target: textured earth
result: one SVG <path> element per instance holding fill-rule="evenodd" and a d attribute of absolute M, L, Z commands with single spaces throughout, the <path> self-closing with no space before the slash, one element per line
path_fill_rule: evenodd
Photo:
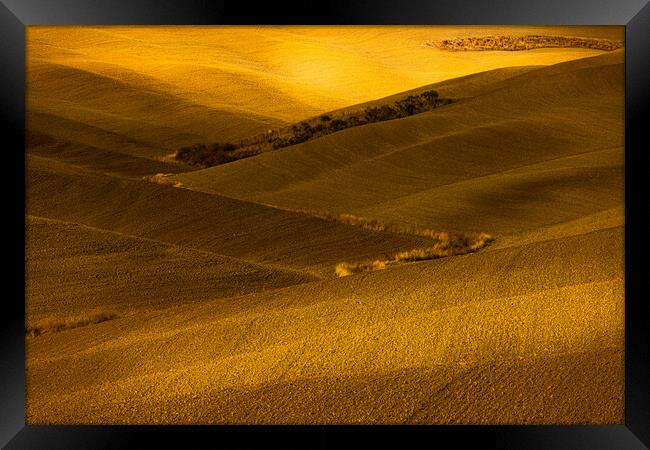
<path fill-rule="evenodd" d="M 161 27 L 28 27 L 28 139 L 26 185 L 26 325 L 46 327 L 40 336 L 27 336 L 27 420 L 29 424 L 130 423 L 396 423 L 621 424 L 624 419 L 624 51 L 562 48 L 517 51 L 446 52 L 423 44 L 427 41 L 496 34 L 546 34 L 621 40 L 624 29 L 613 27 L 313 27 Z M 200 171 L 168 158 L 181 145 L 241 138 L 333 110 L 384 104 L 410 93 L 432 88 L 457 102 L 422 114 L 343 130 L 311 141 Z M 431 244 L 427 237 L 361 228 L 311 215 L 303 211 L 352 215 L 408 227 L 491 234 L 496 241 L 476 253 L 390 266 L 385 269 L 337 278 L 336 263 L 380 256 Z M 167 173 L 181 188 L 147 181 L 157 173 Z M 74 322 L 98 310 L 112 313 L 108 320 Z"/>

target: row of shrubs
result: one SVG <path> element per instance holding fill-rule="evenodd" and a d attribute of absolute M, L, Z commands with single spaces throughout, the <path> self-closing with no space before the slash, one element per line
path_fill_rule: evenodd
<path fill-rule="evenodd" d="M 332 118 L 327 115 L 320 116 L 317 123 L 313 124 L 307 121 L 303 121 L 291 127 L 292 134 L 288 137 L 272 137 L 270 141 L 275 149 L 301 143 L 323 135 L 333 133 L 344 129 L 367 124 L 401 118 L 431 110 L 439 105 L 451 103 L 452 99 L 440 98 L 436 90 L 430 90 L 417 95 L 411 95 L 390 105 L 366 108 L 360 113 L 353 114 L 343 118 Z"/>
<path fill-rule="evenodd" d="M 237 148 L 236 144 L 228 143 L 223 144 L 219 143 L 212 144 L 196 144 L 182 148 L 176 151 L 175 155 L 175 159 L 179 160 L 191 165 L 212 166 L 229 162 L 236 160 L 232 155 Z"/>
<path fill-rule="evenodd" d="M 454 100 L 447 98 L 440 98 L 438 92 L 434 90 L 429 90 L 416 95 L 411 95 L 392 104 L 365 108 L 364 110 L 347 114 L 338 118 L 327 115 L 323 115 L 315 119 L 300 122 L 285 129 L 272 131 L 234 143 L 197 144 L 181 148 L 175 152 L 175 159 L 191 165 L 207 167 L 223 164 L 258 154 L 265 151 L 278 149 L 298 144 L 345 129 L 366 124 L 401 118 L 428 111 L 438 106 L 450 103 Z"/>

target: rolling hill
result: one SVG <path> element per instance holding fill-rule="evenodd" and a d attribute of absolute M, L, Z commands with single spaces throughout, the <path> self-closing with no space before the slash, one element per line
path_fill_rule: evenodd
<path fill-rule="evenodd" d="M 285 211 L 249 202 L 143 181 L 105 175 L 54 160 L 30 155 L 27 161 L 28 177 L 27 213 L 35 216 L 72 222 L 100 229 L 237 258 L 247 261 L 301 270 L 319 277 L 334 277 L 334 265 L 339 262 L 358 258 L 362 259 L 422 246 L 433 241 L 427 238 L 391 233 L 376 233 L 299 213 Z"/>
<path fill-rule="evenodd" d="M 186 423 L 205 424 L 402 424 L 620 424 L 624 422 L 624 51 L 562 48 L 517 51 L 448 52 L 422 44 L 429 40 L 478 36 L 538 34 L 621 39 L 620 27 L 341 27 L 335 34 L 325 27 L 91 27 L 30 27 L 28 31 L 28 142 L 26 168 L 26 324 L 70 322 L 98 310 L 114 313 L 111 318 L 26 337 L 26 421 L 30 424 Z M 386 103 L 429 88 L 456 100 L 453 104 L 408 117 L 354 127 L 293 146 L 200 171 L 167 158 L 180 145 L 245 137 L 327 112 L 343 112 Z M 343 213 L 403 226 L 458 232 L 485 231 L 497 240 L 473 254 L 400 264 L 340 278 L 333 272 L 337 262 L 372 258 L 433 244 L 433 239 L 379 227 L 375 230 L 323 218 Z M 179 187 L 152 182 L 162 172 Z"/>
<path fill-rule="evenodd" d="M 493 73 L 430 86 L 445 94 L 445 85 L 452 85 L 458 92 L 466 82 L 473 96 L 436 110 L 400 119 L 349 129 L 302 144 L 224 165 L 173 176 L 189 188 L 291 209 L 311 209 L 353 214 L 386 221 L 400 221 L 420 226 L 443 225 L 451 229 L 482 230 L 503 234 L 577 218 L 588 211 L 595 212 L 622 202 L 623 164 L 623 96 L 624 82 L 623 53 L 618 51 L 599 56 L 524 71 L 507 69 L 505 73 Z M 514 219 L 518 211 L 539 218 L 539 222 Z M 561 206 L 568 202 L 583 209 L 574 211 Z"/>
<path fill-rule="evenodd" d="M 334 34 L 331 27 L 63 27 L 31 26 L 27 31 L 27 90 L 28 120 L 35 114 L 50 114 L 58 120 L 75 121 L 146 144 L 141 147 L 122 148 L 118 142 L 111 143 L 111 149 L 141 156 L 165 156 L 169 149 L 196 142 L 229 140 L 244 137 L 328 111 L 373 100 L 430 83 L 506 66 L 546 65 L 601 54 L 597 49 L 539 49 L 522 52 L 477 52 L 461 56 L 423 45 L 432 39 L 503 33 L 517 35 L 532 33 L 545 35 L 563 34 L 621 40 L 621 28 L 612 27 L 432 27 L 338 27 Z M 34 130 L 67 137 L 71 132 L 48 123 L 42 128 L 35 119 Z M 84 143 L 102 148 L 92 141 Z"/>
<path fill-rule="evenodd" d="M 27 296 L 30 300 L 27 305 L 27 324 L 35 323 L 42 319 L 64 318 L 84 313 L 94 307 L 121 315 L 129 315 L 187 303 L 229 297 L 316 280 L 317 278 L 288 270 L 272 269 L 203 251 L 163 244 L 159 242 L 96 229 L 73 223 L 28 216 L 26 234 L 28 242 L 27 250 L 28 270 Z"/>
<path fill-rule="evenodd" d="M 154 423 L 158 421 L 189 423 L 451 423 L 619 423 L 622 419 L 623 385 L 611 383 L 622 378 L 623 308 L 622 229 L 618 227 L 562 239 L 399 267 L 361 276 L 305 284 L 260 294 L 175 308 L 160 313 L 129 317 L 40 337 L 28 343 L 28 417 L 47 418 L 56 423 Z M 54 379 L 67 379 L 68 385 L 36 383 L 47 374 Z"/>

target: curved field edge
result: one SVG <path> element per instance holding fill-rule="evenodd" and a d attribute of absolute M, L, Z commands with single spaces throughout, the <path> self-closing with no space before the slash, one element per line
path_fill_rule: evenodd
<path fill-rule="evenodd" d="M 233 163 L 228 171 L 196 171 L 188 187 L 218 195 L 208 195 L 164 185 L 178 181 L 165 166 L 147 173 L 145 161 L 121 158 L 97 162 L 82 159 L 92 146 L 134 154 L 160 155 L 133 136 L 165 139 L 166 128 L 119 135 L 139 121 L 119 121 L 95 143 L 94 127 L 75 133 L 76 125 L 58 120 L 58 138 L 68 147 L 49 147 L 28 160 L 28 211 L 81 223 L 157 245 L 210 254 L 226 252 L 239 262 L 323 279 L 265 290 L 268 279 L 226 297 L 209 290 L 211 274 L 188 273 L 202 301 L 173 303 L 183 290 L 169 289 L 163 308 L 147 307 L 106 321 L 44 334 L 27 342 L 27 423 L 505 423 L 623 423 L 624 246 L 622 120 L 622 50 L 607 55 L 541 68 L 521 67 L 450 80 L 444 86 L 461 100 L 433 120 L 433 113 L 344 131 L 285 149 L 293 155 L 277 166 L 261 157 Z M 333 215 L 344 213 L 373 218 L 379 225 L 400 219 L 399 226 L 473 229 L 494 232 L 499 241 L 480 252 L 407 264 L 337 279 L 331 271 L 337 262 L 431 245 L 431 237 L 369 229 L 256 206 L 252 201 L 288 208 L 317 208 Z M 94 258 L 79 252 L 63 256 L 67 289 L 43 289 L 43 300 L 59 292 L 79 293 L 72 282 L 82 267 L 111 267 L 110 255 L 119 266 L 139 253 L 119 250 Z M 77 164 L 139 179 L 123 180 L 73 166 Z M 116 116 L 86 109 L 95 124 Z M 333 165 L 337 167 L 315 182 L 301 180 Z M 429 139 L 459 126 L 463 132 L 440 139 Z M 217 194 L 224 190 L 247 201 L 237 202 Z M 531 51 L 529 61 L 556 52 Z M 232 169 L 239 176 L 211 184 Z M 462 119 L 484 121 L 469 131 Z M 127 273 L 110 270 L 104 274 L 119 280 Z M 143 278 L 171 273 L 157 267 Z M 56 240 L 64 250 L 76 251 L 74 244 Z M 76 299 L 92 304 L 93 290 Z M 200 67 L 196 77 L 219 72 Z M 361 34 L 371 39 L 376 30 L 368 29 Z M 141 294 L 158 287 L 145 283 Z M 46 109 L 62 105 L 53 98 Z M 284 29 L 279 31 L 292 38 L 297 33 Z M 54 119 L 43 113 L 41 124 Z M 528 147 L 539 138 L 544 145 Z M 445 52 L 424 48 L 431 55 Z"/>
<path fill-rule="evenodd" d="M 345 276 L 368 271 L 383 269 L 388 266 L 406 262 L 410 262 L 428 260 L 468 254 L 478 251 L 494 241 L 493 237 L 486 233 L 482 233 L 466 235 L 454 235 L 452 238 L 449 233 L 441 232 L 438 237 L 434 245 L 398 252 L 392 255 L 388 255 L 385 259 L 379 259 L 356 262 L 344 262 L 337 264 L 335 271 L 338 276 Z"/>
<path fill-rule="evenodd" d="M 344 423 L 392 421 L 385 416 L 391 405 L 404 412 L 394 417 L 396 422 L 429 421 L 446 401 L 440 421 L 479 421 L 485 405 L 491 403 L 486 420 L 507 423 L 522 423 L 506 405 L 525 395 L 542 401 L 538 416 L 522 420 L 548 424 L 562 417 L 562 422 L 619 423 L 623 400 L 611 390 L 606 402 L 594 403 L 592 393 L 616 380 L 622 372 L 622 361 L 614 357 L 623 347 L 623 303 L 622 260 L 623 229 L 617 228 L 542 243 L 434 261 L 369 274 L 284 288 L 280 291 L 248 295 L 234 302 L 210 302 L 197 307 L 183 306 L 144 317 L 129 317 L 96 325 L 100 333 L 80 328 L 45 336 L 28 346 L 28 416 L 31 423 L 49 419 L 62 423 L 82 422 L 149 423 L 163 419 L 181 423 L 246 423 L 287 421 L 298 423 Z M 362 380 L 380 379 L 376 396 L 362 389 L 355 396 L 356 410 L 333 400 L 350 377 Z M 398 379 L 408 383 L 415 378 L 389 376 L 390 372 L 422 368 L 433 376 L 421 379 L 421 389 L 409 391 L 393 385 Z M 301 386 L 310 386 L 328 405 L 309 414 Z M 244 407 L 256 391 L 271 403 L 279 401 L 276 412 Z M 513 383 L 503 390 L 497 375 L 479 389 L 475 382 L 483 371 L 508 374 Z M 69 386 L 33 384 L 48 371 L 71 381 Z M 563 377 L 588 373 L 602 381 L 591 383 L 562 384 Z M 469 389 L 478 395 L 469 405 L 459 393 Z M 417 283 L 423 278 L 457 281 L 453 283 Z M 537 371 L 535 360 L 545 367 L 543 377 L 529 377 Z M 133 405 L 133 396 L 145 389 L 148 394 Z M 129 347 L 129 358 L 118 358 Z M 466 291 L 476 293 L 471 299 L 462 294 Z M 555 397 L 562 385 L 563 398 Z M 193 352 L 182 351 L 192 345 Z M 545 277 L 530 277 L 535 272 Z"/>
<path fill-rule="evenodd" d="M 140 237 L 98 229 L 75 223 L 27 215 L 26 224 L 26 322 L 28 330 L 63 329 L 85 321 L 86 316 L 119 315 L 145 314 L 161 309 L 184 304 L 194 304 L 221 298 L 228 298 L 259 291 L 276 289 L 295 284 L 311 282 L 319 279 L 301 272 L 269 267 L 202 250 L 197 250 Z M 88 324 L 96 322 L 88 318 Z"/>
<path fill-rule="evenodd" d="M 334 213 L 349 213 L 368 216 L 385 221 L 395 218 L 376 213 L 384 203 L 393 201 L 398 206 L 400 201 L 434 188 L 554 159 L 623 145 L 623 53 L 616 51 L 605 55 L 532 70 L 488 83 L 473 97 L 432 112 L 396 120 L 353 128 L 288 148 L 277 154 L 265 154 L 228 164 L 171 177 L 190 188 L 290 209 L 318 209 Z M 400 212 L 393 215 L 408 218 L 418 211 Z M 477 224 L 478 229 L 497 234 L 495 229 Z M 427 223 L 438 224 L 432 216 Z M 472 78 L 463 82 L 472 87 Z"/>
<path fill-rule="evenodd" d="M 108 176 L 56 161 L 28 155 L 27 213 L 33 215 L 73 222 L 92 227 L 155 240 L 165 243 L 211 252 L 270 267 L 286 268 L 319 277 L 333 277 L 333 266 L 342 260 L 353 258 L 371 258 L 378 255 L 432 244 L 432 238 L 392 233 L 378 233 L 298 213 L 294 213 L 236 199 L 138 180 L 130 180 Z"/>

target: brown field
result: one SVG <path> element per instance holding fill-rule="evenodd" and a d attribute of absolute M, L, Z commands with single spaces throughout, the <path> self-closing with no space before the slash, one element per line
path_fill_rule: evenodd
<path fill-rule="evenodd" d="M 26 311 L 27 423 L 32 424 L 350 424 L 354 423 L 501 424 L 620 424 L 624 422 L 624 49 L 599 44 L 624 40 L 622 27 L 35 27 L 27 31 Z M 317 125 L 321 117 L 346 118 L 432 90 L 453 102 L 405 116 L 319 133 L 300 143 L 264 150 L 248 157 L 204 168 L 174 159 L 176 150 L 197 144 L 254 142 L 270 130 L 286 130 L 302 120 Z M 482 51 L 449 51 L 430 43 L 444 41 L 465 47 L 468 42 Z M 514 51 L 492 48 L 495 42 L 522 47 Z"/>

